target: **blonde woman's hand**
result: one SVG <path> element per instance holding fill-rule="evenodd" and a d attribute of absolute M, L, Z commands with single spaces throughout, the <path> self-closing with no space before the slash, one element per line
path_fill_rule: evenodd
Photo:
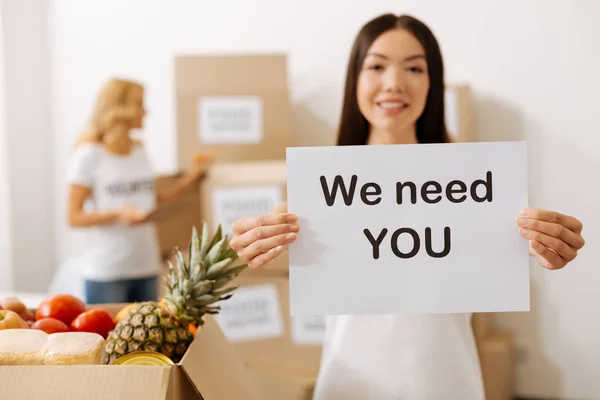
<path fill-rule="evenodd" d="M 210 152 L 197 152 L 192 158 L 192 164 L 188 171 L 194 180 L 198 180 L 215 161 L 216 155 Z"/>
<path fill-rule="evenodd" d="M 553 211 L 534 209 L 526 209 L 521 212 L 521 216 L 517 220 L 518 225 L 521 227 L 520 232 L 523 237 L 529 239 L 529 253 L 537 258 L 539 264 L 545 268 L 552 270 L 561 269 L 576 258 L 578 251 L 584 246 L 585 241 L 581 234 L 584 225 L 576 218 Z"/>
<path fill-rule="evenodd" d="M 144 215 L 136 208 L 132 206 L 125 206 L 120 210 L 119 215 L 120 219 L 128 225 L 134 225 L 141 222 L 144 218 Z"/>
<path fill-rule="evenodd" d="M 260 216 L 243 218 L 236 220 L 232 226 L 232 231 L 233 235 L 230 244 L 231 248 L 237 252 L 240 259 L 247 263 L 249 267 L 254 268 L 265 266 L 276 257 L 283 252 L 287 245 L 296 239 L 296 235 L 300 228 L 297 224 L 297 217 L 289 213 L 271 213 Z"/>

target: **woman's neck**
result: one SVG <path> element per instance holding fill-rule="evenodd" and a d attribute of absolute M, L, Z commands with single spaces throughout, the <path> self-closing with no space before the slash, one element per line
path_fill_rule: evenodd
<path fill-rule="evenodd" d="M 109 152 L 120 155 L 126 155 L 130 154 L 133 148 L 134 144 L 133 140 L 127 135 L 126 135 L 114 140 L 104 142 L 104 146 Z"/>
<path fill-rule="evenodd" d="M 400 144 L 419 144 L 416 133 L 416 128 L 412 127 L 400 132 L 371 128 L 371 130 L 367 142 L 368 145 L 377 145 Z"/>

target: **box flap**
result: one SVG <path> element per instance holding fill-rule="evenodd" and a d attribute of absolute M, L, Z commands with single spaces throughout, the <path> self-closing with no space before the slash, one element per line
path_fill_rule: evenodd
<path fill-rule="evenodd" d="M 139 366 L 0 366 L 0 374 L 2 381 L 0 388 L 0 399 L 33 399 L 56 400 L 80 400 L 133 399 L 162 400 L 166 398 L 170 372 L 171 367 Z"/>
<path fill-rule="evenodd" d="M 170 400 L 204 400 L 200 394 L 199 394 L 181 366 L 177 366 L 171 369 L 171 373 L 169 383 L 167 399 Z"/>
<path fill-rule="evenodd" d="M 257 384 L 252 380 L 250 373 L 233 346 L 227 339 L 212 316 L 207 314 L 204 326 L 199 330 L 195 339 L 186 353 L 180 364 L 204 400 L 262 400 Z"/>

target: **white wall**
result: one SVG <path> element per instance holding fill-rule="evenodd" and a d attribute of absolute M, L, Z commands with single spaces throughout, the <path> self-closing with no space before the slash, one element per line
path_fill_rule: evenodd
<path fill-rule="evenodd" d="M 519 394 L 584 399 L 600 398 L 600 345 L 600 322 L 597 317 L 600 249 L 594 244 L 600 239 L 597 199 L 600 194 L 600 182 L 595 177 L 600 165 L 600 139 L 596 120 L 600 82 L 599 26 L 600 2 L 581 0 L 574 2 L 556 0 L 520 1 L 374 1 L 254 1 L 220 2 L 133 0 L 76 1 L 51 1 L 52 24 L 51 36 L 52 54 L 53 113 L 56 226 L 60 262 L 77 253 L 79 239 L 64 223 L 65 188 L 63 182 L 65 163 L 75 136 L 85 123 L 100 83 L 115 74 L 133 77 L 146 83 L 149 114 L 144 135 L 157 170 L 168 173 L 175 165 L 173 82 L 173 55 L 203 52 L 252 52 L 285 51 L 289 56 L 290 82 L 294 106 L 296 144 L 331 144 L 340 106 L 345 67 L 353 37 L 362 24 L 380 12 L 411 13 L 429 23 L 440 40 L 447 66 L 447 82 L 467 82 L 476 93 L 478 141 L 525 139 L 529 142 L 531 205 L 577 215 L 585 222 L 585 236 L 589 244 L 574 264 L 561 272 L 550 272 L 531 264 L 533 312 L 499 315 L 496 323 L 516 332 L 522 358 L 518 366 L 517 389 Z"/>
<path fill-rule="evenodd" d="M 2 33 L 4 41 L 4 79 L 5 119 L 6 135 L 2 139 L 6 144 L 8 166 L 4 173 L 8 175 L 9 190 L 4 193 L 9 193 L 10 217 L 2 222 L 9 231 L 12 248 L 12 260 L 6 261 L 12 268 L 13 290 L 42 291 L 46 290 L 55 268 L 55 252 L 53 215 L 54 211 L 53 193 L 54 185 L 52 144 L 53 140 L 48 104 L 50 98 L 48 88 L 49 65 L 47 47 L 47 2 L 43 0 L 3 1 L 3 18 Z"/>
<path fill-rule="evenodd" d="M 0 225 L 0 291 L 9 291 L 13 289 L 12 256 L 12 240 L 11 229 L 12 225 L 10 209 L 9 172 L 8 147 L 8 139 L 6 119 L 6 80 L 4 43 L 5 41 L 3 17 L 4 17 L 4 8 L 3 3 L 0 3 L 0 221 L 4 221 Z"/>

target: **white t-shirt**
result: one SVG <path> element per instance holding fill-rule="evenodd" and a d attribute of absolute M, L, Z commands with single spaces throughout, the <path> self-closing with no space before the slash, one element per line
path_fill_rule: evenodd
<path fill-rule="evenodd" d="M 372 315 L 328 316 L 326 337 L 324 343 L 320 370 L 314 394 L 314 400 L 479 400 L 485 399 L 477 350 L 471 327 L 471 314 L 441 314 L 437 315 Z"/>
<path fill-rule="evenodd" d="M 69 158 L 67 169 L 67 182 L 92 188 L 91 200 L 86 203 L 85 210 L 91 212 L 105 212 L 118 211 L 127 205 L 135 207 L 144 214 L 153 209 L 156 203 L 153 172 L 142 146 L 137 146 L 127 155 L 119 155 L 108 152 L 102 144 L 86 143 L 77 147 Z M 83 277 L 90 280 L 107 281 L 122 279 L 156 276 L 160 270 L 160 253 L 155 225 L 148 223 L 130 226 L 119 220 L 112 223 L 85 228 L 87 235 L 87 245 L 83 258 Z"/>

